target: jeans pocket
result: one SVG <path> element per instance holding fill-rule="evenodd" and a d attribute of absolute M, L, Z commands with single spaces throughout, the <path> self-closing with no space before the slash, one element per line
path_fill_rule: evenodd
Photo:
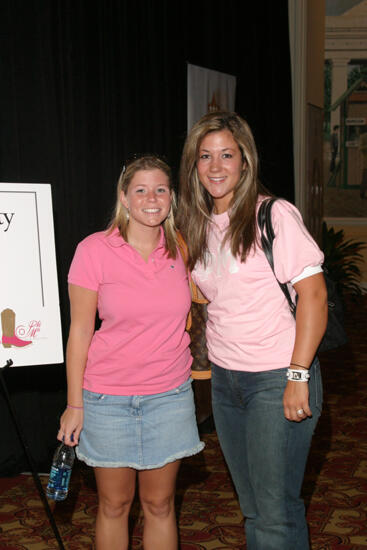
<path fill-rule="evenodd" d="M 182 393 L 187 391 L 191 389 L 192 382 L 192 378 L 191 377 L 183 383 L 174 390 L 176 394 L 177 393 Z"/>
<path fill-rule="evenodd" d="M 95 403 L 104 399 L 106 395 L 106 394 L 97 393 L 89 391 L 84 389 L 83 392 L 83 400 L 84 400 L 89 403 Z"/>

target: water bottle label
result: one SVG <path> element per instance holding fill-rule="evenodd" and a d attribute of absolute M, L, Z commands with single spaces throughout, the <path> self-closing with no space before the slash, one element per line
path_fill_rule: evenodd
<path fill-rule="evenodd" d="M 71 475 L 71 468 L 59 468 L 52 466 L 51 468 L 49 480 L 48 484 L 48 488 L 50 488 L 58 490 L 63 489 L 67 489 L 68 487 Z"/>

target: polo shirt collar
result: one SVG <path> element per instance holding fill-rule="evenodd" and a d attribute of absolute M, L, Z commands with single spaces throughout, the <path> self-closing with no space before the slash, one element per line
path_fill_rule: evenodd
<path fill-rule="evenodd" d="M 115 228 L 112 232 L 111 234 L 107 235 L 107 240 L 110 245 L 115 248 L 125 246 L 129 244 L 123 238 L 120 233 L 118 228 Z M 158 244 L 155 250 L 158 250 L 162 248 L 165 248 L 165 237 L 163 228 L 161 225 L 160 230 L 160 236 Z"/>

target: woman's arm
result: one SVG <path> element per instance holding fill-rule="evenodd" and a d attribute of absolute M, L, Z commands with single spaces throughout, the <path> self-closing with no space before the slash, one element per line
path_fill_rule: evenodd
<path fill-rule="evenodd" d="M 94 332 L 95 320 L 97 305 L 97 292 L 70 283 L 69 290 L 71 317 L 71 322 L 66 354 L 67 386 L 67 402 L 69 407 L 66 408 L 60 420 L 60 428 L 57 437 L 61 441 L 64 437 L 64 442 L 68 445 L 73 446 L 78 444 L 80 434 L 83 424 L 83 404 L 82 391 L 83 379 L 89 346 Z M 70 439 L 73 434 L 73 441 Z"/>
<path fill-rule="evenodd" d="M 322 273 L 318 273 L 293 284 L 298 296 L 296 316 L 296 334 L 295 343 L 292 355 L 291 363 L 295 363 L 299 366 L 292 366 L 292 368 L 309 368 L 315 355 L 326 328 L 328 307 L 327 302 L 327 292 L 324 277 Z M 283 401 L 285 417 L 289 420 L 295 421 L 299 421 L 312 414 L 309 405 L 309 399 L 308 382 L 302 382 L 288 381 L 284 394 Z M 302 416 L 296 414 L 298 409 L 303 409 L 304 413 Z"/>

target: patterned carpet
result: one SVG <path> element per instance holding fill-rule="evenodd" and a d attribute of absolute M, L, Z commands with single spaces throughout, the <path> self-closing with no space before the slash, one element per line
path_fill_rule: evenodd
<path fill-rule="evenodd" d="M 344 348 L 320 356 L 323 369 L 325 397 L 324 411 L 316 432 L 304 486 L 304 492 L 313 550 L 367 550 L 367 341 L 365 333 L 367 314 L 367 297 L 360 303 L 348 307 L 347 324 L 350 341 Z M 241 513 L 214 434 L 202 436 L 207 446 L 203 453 L 185 461 L 180 472 L 177 495 L 177 513 L 179 519 L 181 550 L 244 550 L 246 546 Z M 42 550 L 58 548 L 32 479 L 29 475 L 0 480 L 0 550 Z M 93 547 L 93 525 L 96 512 L 96 494 L 92 472 L 81 464 L 74 468 L 70 494 L 67 500 L 54 508 L 54 515 L 66 549 L 71 550 L 89 549 Z M 141 549 L 142 519 L 137 502 L 134 504 L 131 528 L 131 550 Z"/>

